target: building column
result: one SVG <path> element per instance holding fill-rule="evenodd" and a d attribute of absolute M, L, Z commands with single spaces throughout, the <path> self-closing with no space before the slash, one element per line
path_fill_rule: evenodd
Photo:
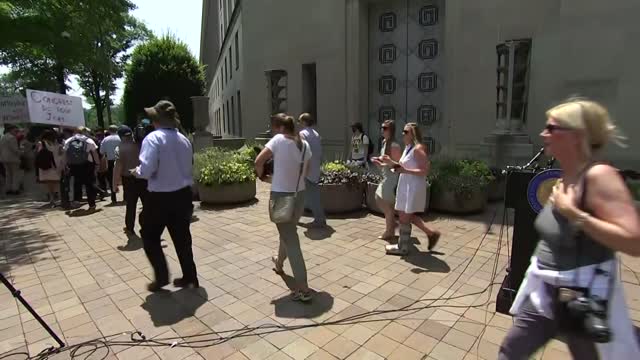
<path fill-rule="evenodd" d="M 349 123 L 360 121 L 366 129 L 368 122 L 368 87 L 367 83 L 368 77 L 368 45 L 367 41 L 368 37 L 368 4 L 366 0 L 347 0 L 346 5 L 346 22 L 345 41 L 346 51 L 345 66 L 346 72 L 345 86 L 346 90 L 345 105 L 344 139 L 345 141 L 345 155 L 348 150 L 350 135 Z"/>

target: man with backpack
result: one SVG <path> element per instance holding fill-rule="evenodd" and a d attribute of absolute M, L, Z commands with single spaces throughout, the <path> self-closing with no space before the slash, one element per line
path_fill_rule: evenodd
<path fill-rule="evenodd" d="M 87 197 L 90 212 L 96 209 L 96 190 L 95 185 L 97 169 L 99 165 L 99 157 L 96 143 L 86 135 L 86 129 L 83 127 L 78 127 L 74 132 L 73 136 L 65 141 L 64 148 L 68 167 L 71 175 L 74 179 L 73 200 L 78 203 L 82 197 L 82 188 L 84 185 Z"/>
<path fill-rule="evenodd" d="M 351 152 L 350 157 L 348 163 L 353 164 L 359 166 L 366 167 L 370 156 L 374 150 L 374 145 L 366 134 L 364 134 L 363 128 L 361 123 L 357 122 L 351 125 L 352 134 L 351 145 Z"/>

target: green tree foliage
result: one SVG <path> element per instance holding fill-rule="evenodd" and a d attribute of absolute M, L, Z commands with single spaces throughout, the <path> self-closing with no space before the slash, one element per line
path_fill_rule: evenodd
<path fill-rule="evenodd" d="M 29 68 L 25 69 L 19 69 L 11 71 L 8 73 L 0 75 L 0 95 L 9 95 L 20 94 L 26 97 L 26 89 L 37 89 L 54 92 L 57 90 L 57 83 L 55 77 L 48 73 L 44 73 L 29 71 L 32 69 Z"/>
<path fill-rule="evenodd" d="M 205 81 L 203 68 L 189 50 L 186 44 L 170 35 L 166 35 L 160 38 L 153 39 L 136 47 L 132 54 L 131 61 L 126 70 L 125 87 L 122 103 L 127 124 L 134 125 L 139 116 L 143 113 L 145 107 L 152 106 L 160 100 L 164 99 L 172 101 L 180 114 L 182 124 L 185 129 L 189 131 L 193 129 L 193 114 L 190 96 L 201 96 L 205 90 Z"/>

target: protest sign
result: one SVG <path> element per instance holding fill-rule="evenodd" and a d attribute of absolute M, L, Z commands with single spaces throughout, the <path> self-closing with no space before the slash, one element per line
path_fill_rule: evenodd
<path fill-rule="evenodd" d="M 81 98 L 62 94 L 33 90 L 27 90 L 27 102 L 30 121 L 32 123 L 45 124 L 59 126 L 76 127 L 85 125 L 84 113 Z"/>
<path fill-rule="evenodd" d="M 27 103 L 26 99 L 22 96 L 18 95 L 12 96 L 0 96 L 0 124 L 13 123 L 20 123 L 29 122 L 29 116 L 27 108 Z"/>

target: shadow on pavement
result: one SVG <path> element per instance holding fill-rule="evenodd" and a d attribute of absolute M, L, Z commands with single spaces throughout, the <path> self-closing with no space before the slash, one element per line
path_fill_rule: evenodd
<path fill-rule="evenodd" d="M 417 274 L 426 272 L 448 273 L 451 269 L 447 263 L 434 255 L 443 253 L 427 252 L 422 252 L 412 244 L 409 255 L 402 257 L 403 260 L 417 267 L 410 271 Z"/>
<path fill-rule="evenodd" d="M 134 234 L 127 234 L 127 236 L 128 240 L 126 245 L 122 246 L 117 246 L 118 250 L 127 252 L 130 251 L 136 251 L 143 248 L 143 243 L 142 239 L 138 236 Z"/>
<path fill-rule="evenodd" d="M 241 207 L 251 206 L 256 204 L 260 201 L 256 198 L 254 198 L 250 200 L 249 201 L 235 204 L 221 205 L 217 205 L 200 203 L 200 209 L 203 211 L 220 211 L 233 209 Z"/>
<path fill-rule="evenodd" d="M 312 319 L 321 316 L 333 308 L 334 298 L 328 293 L 323 291 L 319 292 L 314 291 L 313 296 L 311 301 L 305 303 L 292 300 L 291 295 L 286 295 L 271 301 L 271 304 L 275 305 L 275 314 L 277 317 L 288 318 L 303 318 Z M 282 275 L 281 277 L 289 289 L 292 290 L 295 286 L 295 282 L 294 278 L 288 275 Z"/>
<path fill-rule="evenodd" d="M 303 225 L 301 226 L 307 229 L 304 233 L 306 237 L 312 240 L 324 240 L 329 238 L 336 232 L 334 228 L 328 225 L 322 228 L 314 228 Z"/>
<path fill-rule="evenodd" d="M 183 289 L 173 292 L 167 290 L 150 294 L 146 297 L 144 303 L 140 306 L 148 312 L 155 326 L 160 326 L 173 325 L 187 318 L 194 316 L 197 309 L 208 301 L 208 294 L 204 288 L 198 289 Z"/>

